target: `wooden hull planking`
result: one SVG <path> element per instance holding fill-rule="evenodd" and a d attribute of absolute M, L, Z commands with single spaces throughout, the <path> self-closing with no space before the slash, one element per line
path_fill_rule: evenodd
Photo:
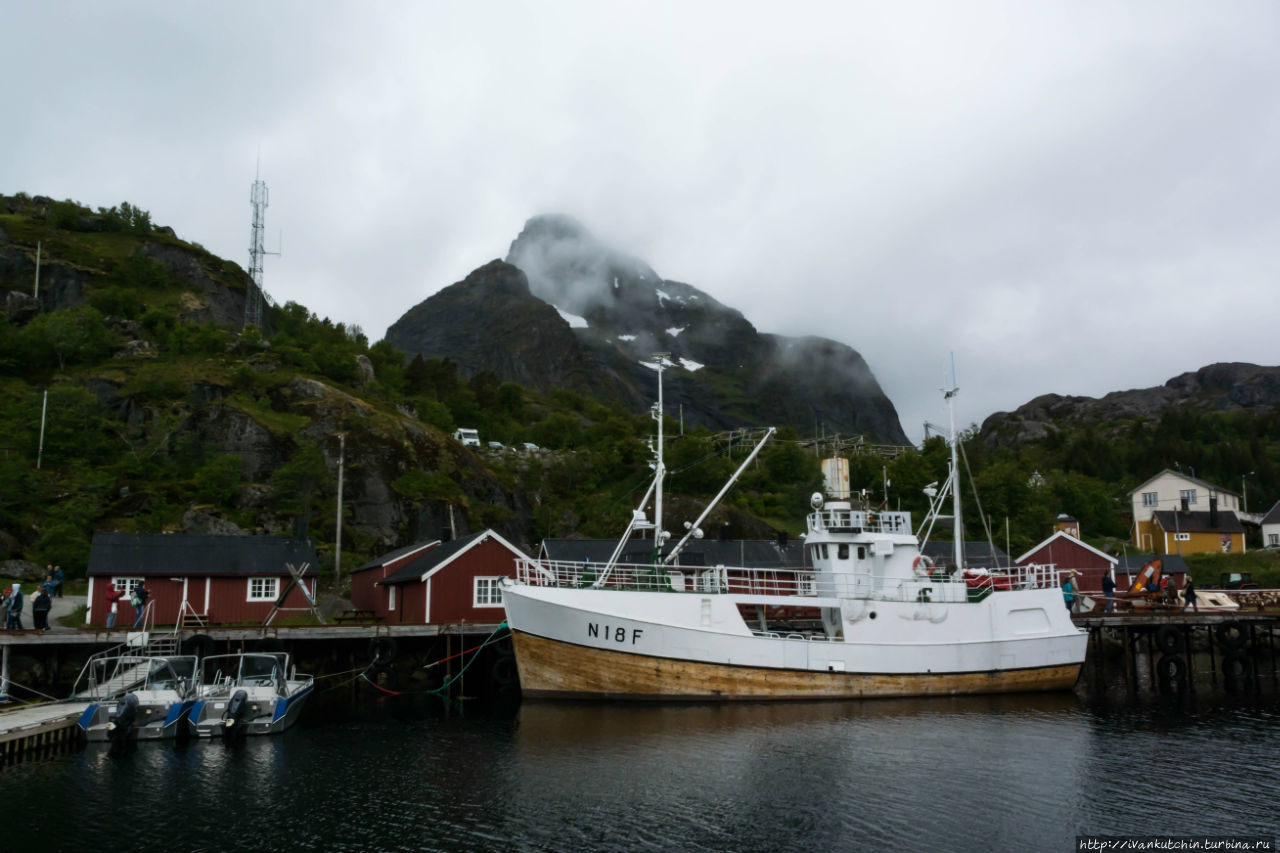
<path fill-rule="evenodd" d="M 522 693 L 529 698 L 581 698 L 676 701 L 680 700 L 810 700 L 936 696 L 1064 690 L 1074 686 L 1081 668 L 1080 663 L 1036 668 L 958 673 L 883 674 L 779 669 L 704 663 L 603 650 L 552 640 L 519 631 L 512 633 Z"/>

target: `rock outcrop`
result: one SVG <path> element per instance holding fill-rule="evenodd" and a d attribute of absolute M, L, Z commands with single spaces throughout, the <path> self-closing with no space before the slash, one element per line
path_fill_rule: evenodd
<path fill-rule="evenodd" d="M 1244 363 L 1218 363 L 1172 378 L 1162 386 L 1109 393 L 1101 398 L 1048 394 L 1037 397 L 1012 412 L 996 412 L 983 421 L 980 434 L 989 446 L 1010 446 L 1043 438 L 1057 431 L 1062 426 L 1081 426 L 1157 418 L 1168 407 L 1199 406 L 1218 411 L 1270 409 L 1280 405 L 1280 367 L 1266 367 Z"/>

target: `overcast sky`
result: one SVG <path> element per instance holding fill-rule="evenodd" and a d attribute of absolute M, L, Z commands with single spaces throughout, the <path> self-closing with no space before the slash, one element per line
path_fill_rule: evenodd
<path fill-rule="evenodd" d="M 360 327 L 375 341 L 408 308 L 506 250 L 528 216 L 568 212 L 609 243 L 741 310 L 762 332 L 833 337 L 862 352 L 917 441 L 924 421 L 946 422 L 940 395 L 954 351 L 960 388 L 957 417 L 966 424 L 1048 392 L 1092 395 L 1151 385 L 1218 360 L 1278 364 L 1280 234 L 1280 5 L 1274 2 L 679 2 L 73 3 L 44 0 L 0 5 L 8 83 L 1 90 L 0 190 L 72 198 L 94 207 L 131 201 L 187 239 L 247 266 L 255 160 L 270 188 L 267 248 L 283 240 L 283 256 L 266 262 L 265 288 L 275 298 Z"/>

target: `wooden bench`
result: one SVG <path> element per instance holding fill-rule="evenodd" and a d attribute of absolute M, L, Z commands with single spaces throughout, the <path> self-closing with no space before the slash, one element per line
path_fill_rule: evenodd
<path fill-rule="evenodd" d="M 344 611 L 335 617 L 335 623 L 342 624 L 348 622 L 378 622 L 383 621 L 371 610 L 349 609 Z"/>

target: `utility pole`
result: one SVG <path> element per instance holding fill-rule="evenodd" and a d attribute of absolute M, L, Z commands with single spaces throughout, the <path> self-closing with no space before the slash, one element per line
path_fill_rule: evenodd
<path fill-rule="evenodd" d="M 34 297 L 38 302 L 39 299 L 39 282 L 41 261 L 42 249 L 42 241 L 38 241 L 37 250 L 37 255 L 35 272 Z"/>
<path fill-rule="evenodd" d="M 41 469 L 42 461 L 42 457 L 47 411 L 47 388 L 43 393 L 42 412 L 38 447 L 37 466 L 37 470 Z"/>
<path fill-rule="evenodd" d="M 335 549 L 335 569 L 334 590 L 335 594 L 340 594 L 341 580 L 341 555 L 343 508 L 343 481 L 345 446 L 345 434 L 339 433 L 340 450 L 338 464 L 337 499 L 337 515 Z"/>

